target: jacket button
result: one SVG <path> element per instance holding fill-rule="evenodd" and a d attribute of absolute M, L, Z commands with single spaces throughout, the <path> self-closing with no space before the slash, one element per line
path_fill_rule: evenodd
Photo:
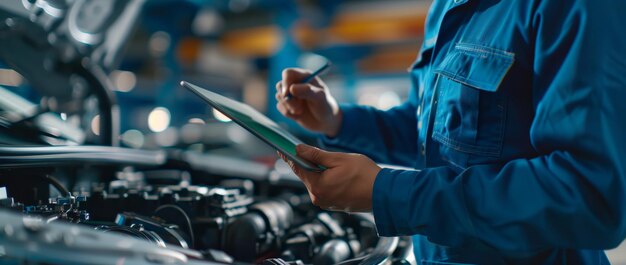
<path fill-rule="evenodd" d="M 420 148 L 420 152 L 422 156 L 425 156 L 426 152 L 425 144 L 421 144 Z"/>

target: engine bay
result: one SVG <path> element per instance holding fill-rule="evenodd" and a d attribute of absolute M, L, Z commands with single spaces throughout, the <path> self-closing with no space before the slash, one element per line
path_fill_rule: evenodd
<path fill-rule="evenodd" d="M 371 215 L 328 212 L 313 206 L 303 186 L 295 179 L 268 170 L 266 178 L 246 178 L 244 169 L 239 177 L 228 177 L 234 167 L 250 168 L 255 165 L 245 160 L 223 165 L 232 170 L 220 176 L 218 167 L 210 174 L 168 156 L 165 152 L 129 150 L 122 148 L 85 147 L 74 148 L 36 147 L 22 148 L 0 148 L 0 161 L 12 161 L 12 165 L 3 164 L 0 175 L 0 200 L 3 231 L 0 235 L 0 246 L 4 247 L 5 255 L 0 258 L 6 264 L 20 264 L 40 260 L 66 260 L 57 264 L 83 264 L 78 257 L 60 255 L 66 251 L 94 252 L 94 257 L 90 264 L 106 264 L 113 257 L 121 258 L 133 256 L 144 251 L 155 251 L 155 260 L 168 259 L 167 253 L 157 250 L 169 250 L 183 257 L 171 264 L 187 264 L 183 260 L 223 263 L 284 264 L 372 264 L 405 262 L 412 251 L 409 238 L 379 238 Z M 65 183 L 70 179 L 78 181 L 92 173 L 102 173 L 105 168 L 114 173 L 113 180 L 106 182 L 91 182 L 91 189 L 69 191 Z M 120 247 L 117 241 L 133 237 L 132 244 L 140 244 L 142 248 L 119 249 L 107 257 L 107 249 Z M 88 157 L 121 157 L 125 154 L 131 158 L 120 161 L 107 161 Z M 34 251 L 53 244 L 57 251 Z M 87 240 L 87 247 L 76 243 Z M 56 161 L 54 167 L 49 167 L 49 161 Z M 101 260 L 96 259 L 98 252 L 103 256 Z M 83 163 L 75 163 L 82 157 Z M 88 238 L 95 233 L 98 237 Z M 128 165 L 135 165 L 132 171 Z"/>

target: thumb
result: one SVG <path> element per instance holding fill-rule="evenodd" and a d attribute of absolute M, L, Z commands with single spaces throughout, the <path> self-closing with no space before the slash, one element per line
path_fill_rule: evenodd
<path fill-rule="evenodd" d="M 299 144 L 296 148 L 297 155 L 302 158 L 313 163 L 327 167 L 332 167 L 336 161 L 335 162 L 336 158 L 334 153 L 325 151 L 318 148 L 303 144 Z"/>

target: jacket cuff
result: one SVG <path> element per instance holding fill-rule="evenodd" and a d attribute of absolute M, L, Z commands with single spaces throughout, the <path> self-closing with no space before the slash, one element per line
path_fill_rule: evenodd
<path fill-rule="evenodd" d="M 373 189 L 372 201 L 373 213 L 377 229 L 379 236 L 402 236 L 414 234 L 419 231 L 414 231 L 408 223 L 409 219 L 408 217 L 409 213 L 402 213 L 406 208 L 409 198 L 407 198 L 410 193 L 406 178 L 415 178 L 416 171 L 395 170 L 387 168 L 383 168 L 376 177 Z"/>
<path fill-rule="evenodd" d="M 325 146 L 341 147 L 347 144 L 347 142 L 356 137 L 358 137 L 360 130 L 359 125 L 358 111 L 359 107 L 355 105 L 351 104 L 341 104 L 340 107 L 343 116 L 342 121 L 338 134 L 334 137 L 329 137 L 325 135 L 321 135 L 321 143 Z"/>

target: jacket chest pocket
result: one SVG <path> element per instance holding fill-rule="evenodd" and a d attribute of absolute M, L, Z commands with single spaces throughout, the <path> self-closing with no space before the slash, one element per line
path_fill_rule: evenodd
<path fill-rule="evenodd" d="M 472 44 L 458 43 L 435 70 L 435 74 L 439 74 L 436 86 L 437 102 L 432 138 L 440 144 L 439 152 L 444 160 L 462 169 L 471 164 L 484 163 L 500 156 L 503 142 L 506 109 L 504 93 L 498 91 L 499 87 L 514 61 L 514 54 L 491 48 Z"/>

